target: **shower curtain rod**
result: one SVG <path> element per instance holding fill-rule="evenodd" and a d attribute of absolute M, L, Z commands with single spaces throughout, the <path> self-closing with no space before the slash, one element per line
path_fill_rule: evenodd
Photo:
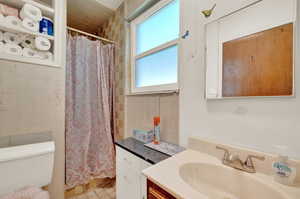
<path fill-rule="evenodd" d="M 114 44 L 115 42 L 111 40 L 101 37 L 85 32 L 71 27 L 67 27 L 68 30 L 79 33 L 85 35 L 89 36 L 96 39 L 110 43 Z"/>

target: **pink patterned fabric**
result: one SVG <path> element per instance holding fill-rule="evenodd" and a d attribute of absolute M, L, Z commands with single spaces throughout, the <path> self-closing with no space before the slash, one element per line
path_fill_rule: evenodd
<path fill-rule="evenodd" d="M 30 186 L 17 191 L 2 197 L 0 197 L 0 199 L 49 199 L 49 193 L 46 191 L 41 190 L 41 189 L 36 187 Z"/>
<path fill-rule="evenodd" d="M 66 79 L 66 189 L 72 188 L 78 185 L 87 184 L 92 178 L 98 178 L 115 177 L 115 154 L 113 141 L 114 121 L 114 66 L 114 45 L 104 45 L 98 41 L 92 41 L 82 36 L 68 36 Z"/>

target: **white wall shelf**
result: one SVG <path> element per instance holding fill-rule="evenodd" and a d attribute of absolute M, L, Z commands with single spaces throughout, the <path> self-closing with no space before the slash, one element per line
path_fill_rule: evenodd
<path fill-rule="evenodd" d="M 26 2 L 27 3 L 39 8 L 42 12 L 43 17 L 47 17 L 53 20 L 54 36 L 38 33 L 40 32 L 33 32 L 26 29 L 21 25 L 17 27 L 10 25 L 4 24 L 0 24 L 0 31 L 5 32 L 10 32 L 20 34 L 26 34 L 31 35 L 34 37 L 41 36 L 50 40 L 52 44 L 51 50 L 50 51 L 53 55 L 53 60 L 44 60 L 37 58 L 31 58 L 0 52 L 0 60 L 17 61 L 15 62 L 28 63 L 53 67 L 59 67 L 64 61 L 60 55 L 64 52 L 62 50 L 63 42 L 62 44 L 63 37 L 62 33 L 64 32 L 63 27 L 64 23 L 61 19 L 65 11 L 63 9 L 63 5 L 65 1 L 57 0 L 52 0 L 51 6 L 44 3 L 38 0 L 0 0 L 0 3 L 18 9 L 20 13 L 20 11 Z"/>
<path fill-rule="evenodd" d="M 2 52 L 0 55 L 0 60 L 4 60 L 20 62 L 25 63 L 33 63 L 39 65 L 50 66 L 55 67 L 59 67 L 59 64 L 57 64 L 53 61 L 43 60 L 36 58 L 31 58 L 19 56 L 14 55 L 5 53 Z"/>

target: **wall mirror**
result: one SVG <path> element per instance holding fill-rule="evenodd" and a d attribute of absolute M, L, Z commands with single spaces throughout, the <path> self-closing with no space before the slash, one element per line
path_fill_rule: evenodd
<path fill-rule="evenodd" d="M 226 5 L 222 8 L 218 7 L 218 1 L 210 0 L 211 4 L 217 3 L 215 11 L 218 18 L 214 18 L 207 21 L 206 25 L 206 99 L 217 99 L 239 97 L 261 97 L 284 96 L 293 96 L 294 92 L 294 38 L 296 14 L 296 0 L 277 1 L 269 0 L 265 0 L 253 2 L 247 6 L 239 9 L 229 14 L 224 12 Z"/>

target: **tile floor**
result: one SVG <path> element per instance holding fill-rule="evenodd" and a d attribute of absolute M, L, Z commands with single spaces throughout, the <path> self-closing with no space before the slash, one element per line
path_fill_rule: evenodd
<path fill-rule="evenodd" d="M 69 197 L 65 197 L 68 199 L 116 199 L 116 193 L 115 182 L 114 180 L 112 181 L 108 181 L 110 182 L 101 185 L 94 188 L 89 189 L 85 192 L 81 194 L 75 196 Z"/>
<path fill-rule="evenodd" d="M 69 199 L 116 199 L 115 188 L 116 187 L 112 187 L 110 188 L 97 188 L 81 195 L 76 196 Z"/>

